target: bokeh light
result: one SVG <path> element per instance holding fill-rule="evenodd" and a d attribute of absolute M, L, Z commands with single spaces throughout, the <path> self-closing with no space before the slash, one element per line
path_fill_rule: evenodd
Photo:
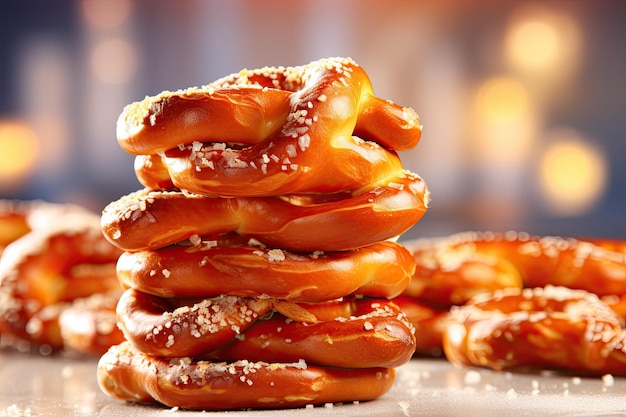
<path fill-rule="evenodd" d="M 505 55 L 513 67 L 542 77 L 552 77 L 558 74 L 560 76 L 576 67 L 579 58 L 581 45 L 581 37 L 578 27 L 570 17 L 562 13 L 558 13 L 546 7 L 533 4 L 521 7 L 514 13 L 505 36 Z"/>
<path fill-rule="evenodd" d="M 82 0 L 80 7 L 81 14 L 86 22 L 90 25 L 96 28 L 113 28 L 119 26 L 127 20 L 131 14 L 132 8 L 132 3 L 128 0 L 117 0 L 113 1 L 107 0 Z"/>
<path fill-rule="evenodd" d="M 9 190 L 18 186 L 32 171 L 40 155 L 40 140 L 32 129 L 27 125 L 19 120 L 11 119 L 0 119 L 0 190 Z"/>
<path fill-rule="evenodd" d="M 526 89 L 522 83 L 515 79 L 507 77 L 495 77 L 486 80 L 479 87 L 475 96 L 472 121 L 475 140 L 475 146 L 474 150 L 479 158 L 497 159 L 503 162 L 519 161 L 525 159 L 532 147 L 537 123 L 532 102 Z"/>
<path fill-rule="evenodd" d="M 575 131 L 567 129 L 552 132 L 547 139 L 548 145 L 540 159 L 539 173 L 540 177 L 540 186 L 545 202 L 552 213 L 561 216 L 572 216 L 584 214 L 598 202 L 606 188 L 608 169 L 605 154 L 590 141 Z"/>
<path fill-rule="evenodd" d="M 136 47 L 130 42 L 121 38 L 109 38 L 101 41 L 96 44 L 92 52 L 91 59 L 92 69 L 96 77 L 105 83 L 117 85 L 127 83 L 136 75 L 139 64 L 139 60 Z"/>
<path fill-rule="evenodd" d="M 509 36 L 508 43 L 508 49 L 511 60 L 523 67 L 530 69 L 543 69 L 553 64 L 561 46 L 561 40 L 559 39 L 554 27 L 544 22 L 538 21 L 526 21 L 512 27 Z"/>

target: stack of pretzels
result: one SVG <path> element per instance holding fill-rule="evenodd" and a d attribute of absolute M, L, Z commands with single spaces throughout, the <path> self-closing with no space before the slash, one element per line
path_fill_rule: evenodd
<path fill-rule="evenodd" d="M 202 87 L 163 93 L 126 106 L 117 123 L 119 146 L 136 156 L 135 171 L 143 188 L 106 206 L 100 222 L 106 238 L 125 251 L 117 263 L 118 278 L 125 290 L 117 306 L 118 322 L 128 341 L 111 348 L 99 361 L 98 378 L 104 392 L 115 398 L 192 409 L 278 408 L 375 399 L 388 391 L 394 381 L 394 368 L 410 360 L 415 348 L 414 328 L 392 299 L 405 291 L 416 266 L 411 253 L 393 240 L 418 222 L 430 201 L 427 187 L 421 177 L 404 169 L 396 152 L 417 146 L 421 132 L 419 119 L 413 110 L 376 97 L 364 69 L 348 58 L 323 59 L 303 66 L 244 70 Z"/>
<path fill-rule="evenodd" d="M 94 355 L 102 355 L 110 346 L 125 340 L 116 325 L 115 307 L 120 294 L 120 287 L 116 277 L 116 261 L 122 252 L 103 238 L 100 226 L 100 216 L 76 205 L 52 203 L 41 201 L 0 200 L 0 329 L 3 345 L 29 351 L 37 350 L 44 355 L 63 349 Z"/>
<path fill-rule="evenodd" d="M 405 293 L 396 300 L 420 334 L 415 352 L 422 355 L 442 354 L 454 364 L 489 367 L 497 370 L 522 368 L 559 370 L 588 375 L 626 375 L 626 241 L 599 239 L 579 239 L 551 236 L 534 236 L 527 233 L 510 231 L 504 233 L 482 232 L 465 232 L 442 238 L 431 238 L 405 242 L 406 247 L 411 250 L 416 261 L 416 273 Z"/>

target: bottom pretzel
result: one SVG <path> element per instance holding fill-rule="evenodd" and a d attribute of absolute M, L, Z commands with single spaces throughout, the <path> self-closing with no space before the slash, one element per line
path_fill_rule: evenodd
<path fill-rule="evenodd" d="M 187 357 L 166 359 L 147 355 L 135 349 L 127 341 L 111 348 L 100 360 L 98 366 L 98 382 L 102 390 L 110 396 L 128 401 L 147 402 L 158 402 L 166 406 L 200 410 L 208 410 L 290 408 L 321 404 L 372 400 L 386 393 L 392 386 L 395 375 L 394 368 L 347 369 L 310 366 L 304 361 L 285 363 L 252 362 L 245 360 L 230 363 L 222 362 L 195 361 Z"/>

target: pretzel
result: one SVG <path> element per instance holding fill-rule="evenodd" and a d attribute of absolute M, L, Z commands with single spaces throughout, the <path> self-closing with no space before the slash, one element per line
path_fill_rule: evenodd
<path fill-rule="evenodd" d="M 447 238 L 406 242 L 407 246 L 414 254 L 417 263 L 416 274 L 408 291 L 412 296 L 428 298 L 458 290 L 468 294 L 449 298 L 450 304 L 462 304 L 472 293 L 508 287 L 540 287 L 551 285 L 585 290 L 600 295 L 626 294 L 626 242 L 602 240 L 586 240 L 549 236 L 533 236 L 526 233 L 509 232 L 503 233 L 484 233 L 469 232 L 453 235 Z M 451 281 L 456 278 L 465 280 L 462 287 L 473 286 L 476 290 L 452 289 Z"/>
<path fill-rule="evenodd" d="M 297 302 L 321 302 L 340 298 L 352 294 L 374 297 L 391 298 L 401 294 L 407 286 L 413 274 L 414 264 L 411 254 L 400 244 L 388 241 L 375 243 L 365 247 L 349 251 L 331 252 L 298 253 L 268 248 L 258 244 L 236 243 L 232 240 L 246 241 L 219 236 L 214 239 L 202 239 L 198 236 L 193 236 L 189 245 L 178 244 L 152 251 L 124 252 L 117 263 L 117 277 L 124 288 L 133 288 L 145 293 L 167 298 L 192 297 L 215 297 L 222 294 L 250 297 L 267 297 L 291 300 Z"/>
<path fill-rule="evenodd" d="M 441 348 L 441 324 L 437 319 L 438 328 L 433 328 L 430 317 L 438 317 L 438 312 L 444 312 L 454 306 L 462 305 L 478 294 L 488 294 L 508 288 L 541 287 L 548 285 L 580 289 L 598 294 L 619 316 L 623 322 L 626 315 L 626 309 L 622 294 L 626 294 L 626 243 L 618 240 L 596 239 L 581 240 L 549 236 L 532 236 L 526 233 L 465 232 L 442 238 L 427 238 L 403 242 L 404 246 L 413 253 L 416 263 L 415 273 L 401 300 L 396 301 L 401 303 L 409 318 L 420 336 L 416 350 L 418 354 L 436 350 L 437 339 Z M 430 308 L 434 309 L 431 315 L 424 313 Z"/>
<path fill-rule="evenodd" d="M 179 356 L 208 357 L 219 360 L 235 360 L 242 358 L 254 361 L 288 361 L 302 359 L 319 365 L 357 368 L 398 366 L 407 362 L 411 357 L 415 340 L 412 327 L 403 317 L 399 308 L 386 300 L 348 300 L 337 302 L 340 306 L 332 306 L 330 315 L 317 305 L 297 304 L 281 306 L 285 302 L 230 296 L 223 296 L 199 300 L 163 299 L 133 290 L 126 290 L 118 303 L 118 324 L 127 339 L 138 349 L 153 356 L 168 357 Z M 272 318 L 267 318 L 267 313 L 273 313 Z"/>
<path fill-rule="evenodd" d="M 13 202 L 7 205 L 12 206 L 14 217 L 26 225 L 26 232 L 6 246 L 0 259 L 0 332 L 37 345 L 46 345 L 53 349 L 64 348 L 64 335 L 59 321 L 62 313 L 76 301 L 100 293 L 119 292 L 119 285 L 115 273 L 115 262 L 122 252 L 104 239 L 99 226 L 99 216 L 77 206 L 39 202 Z M 111 345 L 106 344 L 102 346 L 88 346 L 86 351 L 101 352 Z M 94 337 L 118 336 L 122 333 L 114 329 Z M 73 331 L 68 327 L 65 332 L 69 338 Z M 64 322 L 69 323 L 69 315 Z"/>
<path fill-rule="evenodd" d="M 98 382 L 102 390 L 110 396 L 123 400 L 149 403 L 158 402 L 170 407 L 180 407 L 184 409 L 209 410 L 291 408 L 332 403 L 373 400 L 386 393 L 392 386 L 395 376 L 394 368 L 348 369 L 312 366 L 303 361 L 279 363 L 253 362 L 242 360 L 230 363 L 193 360 L 187 357 L 170 359 L 151 356 L 133 348 L 128 341 L 111 348 L 99 361 L 97 370 Z"/>
<path fill-rule="evenodd" d="M 102 356 L 110 346 L 116 345 L 126 340 L 117 326 L 117 320 L 115 311 L 120 294 L 119 290 L 109 292 L 95 293 L 90 296 L 76 299 L 60 310 L 58 318 L 59 330 L 64 348 L 94 356 Z"/>
<path fill-rule="evenodd" d="M 173 92 L 165 91 L 160 94 L 126 106 L 117 121 L 117 135 L 119 145 L 128 152 L 135 155 L 160 153 L 178 146 L 211 138 L 220 138 L 220 141 L 250 145 L 262 142 L 280 129 L 296 109 L 301 107 L 310 109 L 327 101 L 336 95 L 346 99 L 351 98 L 351 111 L 346 111 L 343 118 L 346 124 L 354 123 L 356 132 L 363 137 L 380 136 L 386 146 L 396 149 L 407 150 L 416 146 L 421 134 L 419 119 L 412 109 L 400 106 L 375 96 L 369 79 L 364 70 L 350 58 L 329 58 L 312 62 L 307 65 L 292 67 L 268 67 L 252 70 L 244 70 L 219 79 L 200 88 L 195 87 Z M 324 111 L 316 109 L 307 114 L 311 117 Z M 324 110 L 332 108 L 327 104 Z M 333 93 L 324 97 L 327 92 Z"/>
<path fill-rule="evenodd" d="M 562 287 L 548 286 L 544 288 L 510 289 L 497 291 L 493 294 L 478 295 L 466 305 L 452 308 L 450 315 L 450 323 L 445 329 L 443 335 L 443 345 L 446 356 L 452 363 L 488 367 L 499 370 L 525 368 L 554 369 L 566 370 L 587 374 L 607 374 L 626 375 L 626 348 L 623 342 L 624 332 L 617 317 L 608 306 L 595 295 L 582 290 L 575 290 Z"/>
<path fill-rule="evenodd" d="M 402 163 L 396 152 L 385 149 L 373 142 L 363 140 L 355 136 L 339 136 L 330 144 L 320 143 L 313 137 L 306 146 L 299 144 L 299 139 L 288 136 L 282 142 L 278 137 L 269 144 L 263 143 L 238 150 L 228 148 L 224 149 L 222 144 L 203 144 L 197 142 L 181 149 L 176 148 L 165 152 L 161 162 L 167 167 L 172 184 L 185 191 L 210 196 L 265 196 L 304 193 L 326 194 L 354 190 L 372 184 L 384 186 L 395 181 L 398 176 L 402 176 Z M 154 176 L 164 183 L 168 180 L 156 173 L 137 175 L 140 179 L 143 175 Z"/>
<path fill-rule="evenodd" d="M 523 286 L 521 273 L 507 257 L 493 257 L 483 254 L 468 246 L 458 247 L 453 245 L 443 244 L 438 239 L 430 240 L 424 240 L 405 242 L 405 247 L 413 254 L 416 264 L 414 276 L 404 294 L 437 305 L 443 308 L 463 304 L 477 294 L 505 288 Z"/>
<path fill-rule="evenodd" d="M 418 144 L 421 134 L 421 125 L 415 112 L 374 96 L 368 77 L 361 67 L 349 59 L 327 59 L 296 67 L 274 67 L 242 72 L 224 78 L 204 87 L 164 93 L 127 106 L 118 120 L 118 141 L 123 148 L 133 154 L 161 154 L 174 185 L 187 191 L 214 196 L 265 196 L 307 192 L 326 193 L 353 190 L 368 184 L 390 182 L 402 170 L 401 163 L 395 152 L 387 149 L 406 150 Z M 149 167 L 145 164 L 139 164 L 146 171 Z M 239 146 L 227 146 L 232 142 Z M 146 174 L 137 174 L 140 179 Z"/>
<path fill-rule="evenodd" d="M 333 195 L 320 195 L 253 198 L 214 198 L 174 191 L 154 191 L 145 189 L 134 192 L 111 203 L 104 209 L 101 220 L 102 230 L 111 243 L 127 251 L 136 251 L 163 247 L 185 240 L 194 235 L 211 235 L 233 231 L 248 238 L 253 238 L 268 246 L 301 252 L 349 250 L 365 246 L 400 235 L 414 225 L 426 211 L 429 197 L 423 179 L 411 174 L 406 175 L 385 186 L 369 187 L 349 193 Z"/>

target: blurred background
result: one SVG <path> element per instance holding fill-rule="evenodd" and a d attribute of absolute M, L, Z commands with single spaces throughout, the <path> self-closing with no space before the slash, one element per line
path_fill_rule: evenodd
<path fill-rule="evenodd" d="M 329 56 L 352 56 L 369 74 L 377 95 L 417 110 L 424 127 L 421 144 L 401 156 L 406 167 L 424 177 L 432 192 L 432 205 L 425 217 L 404 238 L 444 235 L 464 230 L 521 230 L 541 234 L 626 238 L 626 46 L 626 1 L 480 1 L 348 0 L 252 1 L 58 0 L 51 2 L 25 0 L 0 4 L 0 198 L 38 199 L 82 204 L 99 212 L 106 204 L 140 187 L 133 173 L 133 158 L 118 147 L 115 135 L 115 121 L 125 105 L 161 91 L 201 85 L 238 70 L 273 65 L 298 65 Z"/>

